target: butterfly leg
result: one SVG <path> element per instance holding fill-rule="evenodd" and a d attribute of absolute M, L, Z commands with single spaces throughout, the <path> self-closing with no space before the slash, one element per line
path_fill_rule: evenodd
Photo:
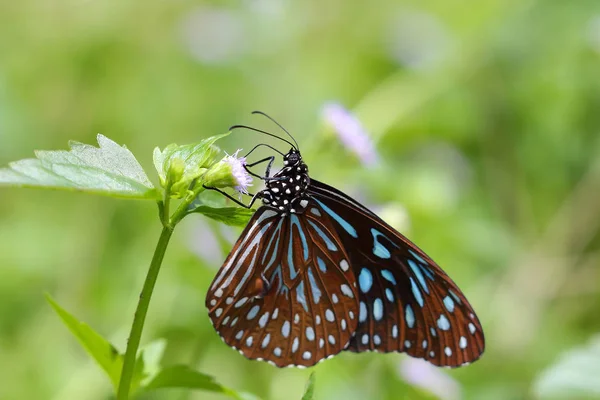
<path fill-rule="evenodd" d="M 252 194 L 248 193 L 249 196 L 253 196 L 249 204 L 247 205 L 220 189 L 215 187 L 211 187 L 204 185 L 203 186 L 204 188 L 208 190 L 213 190 L 218 192 L 231 200 L 237 204 L 243 207 L 248 209 L 252 208 L 253 205 L 255 201 L 263 196 L 262 191 L 255 194 Z"/>
<path fill-rule="evenodd" d="M 245 170 L 251 175 L 262 180 L 265 180 L 269 178 L 271 168 L 275 158 L 274 156 L 270 156 L 260 160 L 253 163 L 244 165 Z M 265 171 L 265 177 L 259 176 L 261 175 L 256 174 L 249 169 L 250 168 L 265 162 L 269 161 Z"/>

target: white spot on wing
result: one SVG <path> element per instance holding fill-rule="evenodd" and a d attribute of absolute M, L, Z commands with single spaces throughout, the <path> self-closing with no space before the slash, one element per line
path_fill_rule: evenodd
<path fill-rule="evenodd" d="M 262 329 L 263 328 L 265 327 L 269 317 L 269 312 L 265 312 L 267 313 L 263 314 L 259 320 L 259 325 Z"/>
<path fill-rule="evenodd" d="M 343 260 L 340 262 L 340 266 L 343 271 L 348 271 L 349 267 L 349 265 L 347 261 L 345 260 Z"/>
<path fill-rule="evenodd" d="M 340 286 L 342 294 L 346 295 L 347 297 L 354 298 L 353 292 L 349 286 L 345 284 L 343 284 Z"/>
<path fill-rule="evenodd" d="M 333 311 L 329 309 L 327 309 L 325 315 L 326 319 L 330 322 L 332 322 L 336 319 L 335 318 Z"/>
<path fill-rule="evenodd" d="M 267 334 L 264 338 L 261 345 L 261 349 L 262 347 L 263 349 L 267 347 L 270 341 L 270 334 Z"/>
<path fill-rule="evenodd" d="M 289 321 L 286 320 L 283 324 L 281 330 L 283 336 L 287 338 L 289 336 L 290 330 L 290 325 Z"/>
<path fill-rule="evenodd" d="M 475 325 L 473 323 L 469 323 L 468 326 L 469 330 L 471 334 L 474 334 L 476 330 Z"/>

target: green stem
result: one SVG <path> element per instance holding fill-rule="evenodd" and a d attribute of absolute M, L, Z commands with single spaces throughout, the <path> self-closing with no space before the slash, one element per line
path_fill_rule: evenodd
<path fill-rule="evenodd" d="M 163 225 L 162 231 L 154 253 L 138 303 L 128 341 L 119 383 L 117 395 L 117 400 L 128 400 L 131 384 L 136 362 L 137 354 L 143 329 L 149 305 L 153 291 L 164 256 L 167 247 L 175 226 L 187 213 L 187 209 L 193 200 L 200 192 L 204 190 L 201 185 L 194 192 L 190 191 L 186 197 L 179 206 L 172 216 L 169 216 L 170 196 L 169 189 L 171 184 L 167 183 L 164 199 L 159 205 L 160 218 Z"/>
<path fill-rule="evenodd" d="M 129 337 L 119 384 L 117 396 L 117 400 L 127 400 L 129 397 L 129 393 L 137 356 L 138 349 L 144 324 L 152 294 L 166 249 L 173 231 L 173 225 L 167 224 L 163 228 L 152 259 L 138 303 Z"/>

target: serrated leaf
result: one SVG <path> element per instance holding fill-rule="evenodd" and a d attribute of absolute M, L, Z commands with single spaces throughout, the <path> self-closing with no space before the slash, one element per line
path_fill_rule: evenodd
<path fill-rule="evenodd" d="M 105 339 L 86 324 L 81 322 L 61 307 L 46 293 L 46 299 L 51 306 L 74 336 L 75 336 L 83 347 L 106 373 L 110 379 L 115 389 L 117 389 L 123 364 L 123 356 Z"/>
<path fill-rule="evenodd" d="M 302 400 L 313 400 L 314 398 L 315 373 L 313 371 L 310 375 L 308 380 L 306 386 L 304 394 L 302 398 Z"/>
<path fill-rule="evenodd" d="M 535 381 L 533 387 L 533 391 L 538 399 L 588 399 L 600 397 L 600 336 L 596 336 L 590 341 L 589 345 L 571 350 L 561 357 L 558 362 L 541 373 Z"/>
<path fill-rule="evenodd" d="M 76 142 L 70 142 L 70 151 L 35 151 L 36 159 L 26 159 L 10 163 L 8 167 L 0 169 L 0 186 L 33 187 L 51 189 L 79 191 L 116 197 L 138 199 L 156 199 L 161 198 L 159 192 L 153 185 L 132 153 L 126 148 L 99 134 L 97 138 L 99 147 L 84 144 Z"/>
<path fill-rule="evenodd" d="M 254 209 L 247 209 L 239 207 L 231 207 L 215 208 L 208 206 L 202 206 L 204 205 L 193 208 L 190 212 L 202 214 L 207 217 L 232 226 L 246 226 L 255 211 Z"/>

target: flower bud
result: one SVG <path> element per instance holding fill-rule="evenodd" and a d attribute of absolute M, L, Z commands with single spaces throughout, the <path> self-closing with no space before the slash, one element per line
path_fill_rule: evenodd
<path fill-rule="evenodd" d="M 232 155 L 228 155 L 220 161 L 212 166 L 202 177 L 203 183 L 207 186 L 221 188 L 231 187 L 241 193 L 248 193 L 247 188 L 251 186 L 252 178 L 245 169 L 246 159 L 243 157 L 238 158 L 237 156 L 240 149 Z"/>

